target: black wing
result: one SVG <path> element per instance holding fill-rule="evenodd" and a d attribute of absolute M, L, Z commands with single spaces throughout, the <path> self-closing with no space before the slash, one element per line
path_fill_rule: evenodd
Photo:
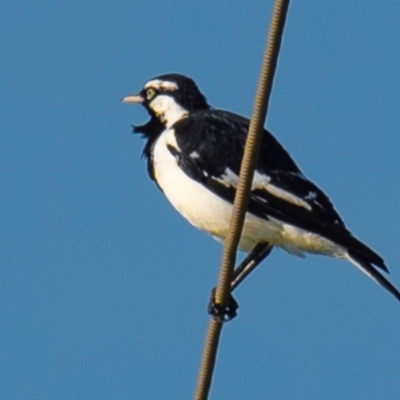
<path fill-rule="evenodd" d="M 348 249 L 354 257 L 358 257 L 387 271 L 383 259 L 375 252 L 351 235 L 327 196 L 315 185 L 306 179 L 288 153 L 268 131 L 264 132 L 248 209 L 251 213 L 267 220 L 271 217 L 300 228 L 320 235 Z M 170 150 L 178 160 L 180 166 L 185 173 L 219 196 L 233 204 L 244 146 L 249 124 L 249 120 L 225 111 L 210 110 L 195 113 L 177 122 L 174 127 L 178 148 L 171 147 Z"/>
<path fill-rule="evenodd" d="M 229 112 L 217 110 L 205 110 L 191 113 L 189 118 L 184 118 L 178 121 L 174 126 L 176 133 L 178 144 L 184 154 L 189 156 L 192 152 L 196 152 L 200 155 L 199 166 L 217 176 L 224 173 L 226 166 L 236 173 L 239 172 L 244 147 L 250 120 Z M 261 145 L 258 166 L 261 170 L 283 170 L 295 173 L 302 173 L 298 167 L 287 152 L 275 138 L 266 130 Z"/>

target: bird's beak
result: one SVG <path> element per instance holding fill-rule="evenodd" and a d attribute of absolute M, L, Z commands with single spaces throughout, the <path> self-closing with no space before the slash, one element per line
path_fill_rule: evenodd
<path fill-rule="evenodd" d="M 136 95 L 129 95 L 122 98 L 121 99 L 120 101 L 124 103 L 142 103 L 144 102 L 144 98 L 138 94 L 134 94 Z"/>

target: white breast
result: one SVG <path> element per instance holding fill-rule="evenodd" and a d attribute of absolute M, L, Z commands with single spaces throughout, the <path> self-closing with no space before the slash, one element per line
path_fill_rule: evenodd
<path fill-rule="evenodd" d="M 202 185 L 188 177 L 177 164 L 177 160 L 175 158 L 167 148 L 167 144 L 171 145 L 179 150 L 175 138 L 173 129 L 169 129 L 164 132 L 157 141 L 155 145 L 153 154 L 155 177 L 159 185 L 168 199 L 177 211 L 183 215 L 189 222 L 198 228 L 210 234 L 219 240 L 223 241 L 228 229 L 229 221 L 232 208 L 231 204 L 227 202 L 211 192 Z M 240 245 L 240 249 L 246 251 L 250 251 L 258 241 L 275 238 L 279 236 L 281 230 L 281 226 L 274 222 L 269 223 L 255 216 L 248 214 Z"/>

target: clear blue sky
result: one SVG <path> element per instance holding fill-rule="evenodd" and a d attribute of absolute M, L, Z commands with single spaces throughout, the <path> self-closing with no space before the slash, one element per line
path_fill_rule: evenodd
<path fill-rule="evenodd" d="M 194 390 L 208 318 L 206 309 L 210 288 L 216 283 L 222 247 L 189 225 L 174 211 L 147 176 L 141 154 L 144 142 L 132 134 L 130 124 L 140 124 L 148 118 L 142 109 L 118 103 L 122 96 L 137 91 L 147 79 L 166 72 L 181 72 L 194 78 L 213 106 L 250 116 L 272 5 L 272 1 L 136 1 L 71 2 L 2 1 L 0 17 L 0 95 L 1 107 L 0 130 L 0 226 L 0 399 L 190 399 Z M 267 124 L 309 177 L 329 194 L 351 231 L 385 257 L 393 283 L 400 287 L 399 181 L 400 121 L 400 2 L 340 1 L 329 2 L 295 1 L 291 4 Z M 400 399 L 400 303 L 349 264 L 313 255 L 301 260 L 277 249 L 237 293 L 239 317 L 224 328 L 210 399 Z"/>

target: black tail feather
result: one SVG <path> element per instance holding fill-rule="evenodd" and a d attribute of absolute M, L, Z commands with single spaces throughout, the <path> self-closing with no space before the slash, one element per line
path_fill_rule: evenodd
<path fill-rule="evenodd" d="M 384 288 L 394 296 L 400 301 L 400 291 L 387 279 L 377 270 L 375 268 L 370 262 L 359 256 L 349 251 L 350 261 L 355 265 L 363 272 L 382 287 Z M 382 264 L 378 266 L 382 269 Z M 387 269 L 383 263 L 383 266 Z"/>

